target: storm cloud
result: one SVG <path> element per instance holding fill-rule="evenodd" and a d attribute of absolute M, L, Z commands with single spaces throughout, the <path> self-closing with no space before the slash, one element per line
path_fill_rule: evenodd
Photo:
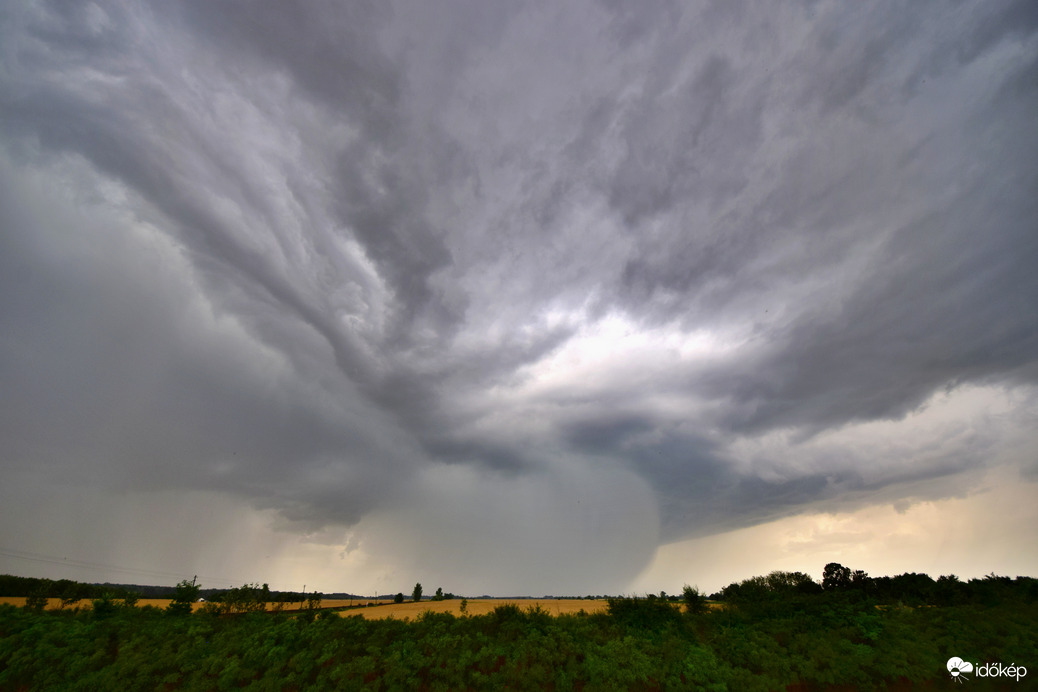
<path fill-rule="evenodd" d="M 5 3 L 0 15 L 0 440 L 12 503 L 53 484 L 113 498 L 204 493 L 270 518 L 279 531 L 349 551 L 393 542 L 379 573 L 406 586 L 426 570 L 481 593 L 622 588 L 650 563 L 657 546 L 801 514 L 961 496 L 995 466 L 1035 478 L 1033 452 L 1038 353 L 1038 12 L 1031 2 L 748 3 L 302 3 L 262 2 Z M 62 553 L 44 510 L 33 523 L 39 555 Z M 25 549 L 12 528 L 2 547 Z"/>

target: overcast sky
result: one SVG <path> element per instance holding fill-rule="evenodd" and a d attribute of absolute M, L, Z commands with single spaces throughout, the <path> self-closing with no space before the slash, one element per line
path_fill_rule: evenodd
<path fill-rule="evenodd" d="M 422 583 L 472 595 L 610 593 L 721 585 L 778 568 L 819 574 L 831 559 L 874 573 L 1038 574 L 1038 6 L 1032 0 L 968 2 L 484 2 L 4 2 L 0 19 L 0 573 L 164 584 L 197 574 L 205 587 L 267 581 L 275 588 L 392 593 Z"/>

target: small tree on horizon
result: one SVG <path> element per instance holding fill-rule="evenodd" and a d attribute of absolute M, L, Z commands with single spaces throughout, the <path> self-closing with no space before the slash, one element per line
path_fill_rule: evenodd
<path fill-rule="evenodd" d="M 683 588 L 682 595 L 682 600 L 685 606 L 686 612 L 692 614 L 699 614 L 705 612 L 706 608 L 705 598 L 699 590 L 697 586 L 691 586 L 686 584 Z"/>
<path fill-rule="evenodd" d="M 412 599 L 414 602 L 418 602 L 421 600 L 423 591 L 421 583 L 416 583 L 416 584 L 412 593 Z"/>
<path fill-rule="evenodd" d="M 851 569 L 835 562 L 832 562 L 825 565 L 823 572 L 822 588 L 826 591 L 834 591 L 848 588 L 851 584 Z"/>

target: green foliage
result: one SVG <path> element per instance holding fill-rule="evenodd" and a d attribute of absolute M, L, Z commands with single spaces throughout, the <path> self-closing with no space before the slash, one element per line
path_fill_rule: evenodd
<path fill-rule="evenodd" d="M 269 589 L 265 583 L 262 588 L 257 584 L 247 584 L 240 587 L 232 588 L 221 594 L 220 603 L 222 604 L 221 612 L 230 613 L 237 613 L 260 612 L 266 610 L 266 604 L 270 597 Z"/>
<path fill-rule="evenodd" d="M 412 593 L 412 600 L 415 602 L 419 602 L 421 599 L 423 590 L 421 583 L 416 583 Z"/>
<path fill-rule="evenodd" d="M 467 613 L 467 608 L 468 602 L 467 598 L 462 598 L 462 599 L 459 605 L 460 611 L 463 615 Z"/>
<path fill-rule="evenodd" d="M 129 593 L 136 593 L 136 590 L 107 584 L 101 585 L 82 583 L 67 579 L 53 581 L 49 579 L 24 577 L 4 574 L 0 576 L 0 594 L 5 596 L 26 597 L 36 594 L 46 597 L 63 599 L 65 607 L 81 600 L 97 598 L 107 591 L 115 598 L 123 598 Z M 166 591 L 171 587 L 143 587 L 163 593 L 152 593 L 153 597 L 168 597 Z"/>
<path fill-rule="evenodd" d="M 850 587 L 851 583 L 851 569 L 835 562 L 830 562 L 824 568 L 823 573 L 822 588 L 827 591 L 833 591 L 846 589 Z"/>
<path fill-rule="evenodd" d="M 758 607 L 779 602 L 790 603 L 801 601 L 805 596 L 821 593 L 823 589 L 805 573 L 797 572 L 774 571 L 765 576 L 757 576 L 724 587 L 720 594 L 725 601 L 751 607 Z"/>
<path fill-rule="evenodd" d="M 60 604 L 59 608 L 63 609 L 74 605 L 84 597 L 81 591 L 81 585 L 73 581 L 67 579 L 63 579 L 53 583 L 53 591 L 60 600 Z"/>
<path fill-rule="evenodd" d="M 245 610 L 235 617 L 165 617 L 157 609 L 121 607 L 112 595 L 99 597 L 111 605 L 80 612 L 39 611 L 0 605 L 0 690 L 194 689 L 321 690 L 356 689 L 490 690 L 503 689 L 701 689 L 710 690 L 937 689 L 948 684 L 944 663 L 951 654 L 973 661 L 1038 661 L 1038 588 L 1034 579 L 993 576 L 964 583 L 950 576 L 936 581 L 914 574 L 883 581 L 866 577 L 869 591 L 850 587 L 825 591 L 794 573 L 775 572 L 731 585 L 727 607 L 688 616 L 665 595 L 610 599 L 607 613 L 553 616 L 541 609 L 502 605 L 488 615 L 459 617 L 446 613 L 424 613 L 413 621 L 368 620 L 320 610 L 320 594 L 312 594 L 299 617 Z M 877 599 L 927 588 L 964 602 L 944 606 L 902 607 L 878 603 Z M 197 585 L 182 581 L 184 603 Z"/>
<path fill-rule="evenodd" d="M 47 607 L 48 601 L 46 589 L 39 588 L 27 596 L 24 606 L 26 610 L 41 612 Z"/>
<path fill-rule="evenodd" d="M 220 602 L 211 600 L 204 603 L 200 609 L 199 612 L 204 615 L 213 617 L 222 615 L 227 612 L 224 605 Z"/>
<path fill-rule="evenodd" d="M 318 592 L 313 592 L 307 597 L 305 605 L 300 615 L 300 620 L 307 622 L 312 622 L 321 610 L 322 594 Z"/>
<path fill-rule="evenodd" d="M 769 591 L 786 595 L 797 594 L 813 594 L 820 593 L 822 589 L 810 576 L 802 572 L 773 571 L 764 578 Z"/>
<path fill-rule="evenodd" d="M 118 605 L 113 599 L 111 593 L 104 592 L 100 597 L 92 601 L 92 613 L 95 619 L 105 619 L 113 616 L 116 612 Z"/>
<path fill-rule="evenodd" d="M 45 591 L 49 580 L 4 574 L 0 576 L 0 593 L 6 596 L 21 597 L 26 597 L 38 590 L 43 586 Z"/>
<path fill-rule="evenodd" d="M 647 629 L 659 629 L 676 625 L 680 620 L 680 612 L 668 601 L 651 594 L 644 598 L 632 597 L 620 597 L 607 599 L 607 611 L 616 621 L 625 627 Z"/>
<path fill-rule="evenodd" d="M 438 587 L 434 595 L 431 599 L 433 601 L 444 601 L 444 596 L 442 588 Z"/>
<path fill-rule="evenodd" d="M 404 599 L 404 596 L 402 592 L 398 592 L 394 597 L 394 603 L 403 603 Z"/>
<path fill-rule="evenodd" d="M 441 690 L 550 689 L 695 689 L 720 690 L 937 688 L 948 683 L 944 664 L 951 651 L 973 661 L 1038 661 L 1038 605 L 1024 597 L 993 605 L 972 604 L 939 608 L 888 608 L 821 596 L 795 613 L 757 616 L 741 611 L 709 611 L 693 619 L 684 616 L 667 600 L 655 597 L 612 599 L 611 614 L 553 616 L 540 609 L 505 605 L 484 616 L 455 617 L 445 613 L 425 613 L 414 621 L 368 620 L 329 613 L 312 620 L 250 611 L 232 618 L 166 617 L 154 609 L 118 608 L 101 620 L 84 613 L 37 612 L 0 605 L 0 689 L 66 690 L 127 689 L 415 689 Z M 1003 581 L 988 586 L 1006 588 Z"/>
<path fill-rule="evenodd" d="M 172 615 L 181 616 L 190 614 L 192 610 L 192 604 L 198 600 L 201 587 L 196 582 L 197 577 L 190 582 L 183 580 L 177 584 L 175 593 L 171 602 L 167 607 L 167 612 Z"/>
<path fill-rule="evenodd" d="M 706 599 L 696 586 L 691 586 L 684 584 L 682 594 L 682 601 L 685 607 L 685 611 L 690 614 L 701 614 L 707 611 Z"/>

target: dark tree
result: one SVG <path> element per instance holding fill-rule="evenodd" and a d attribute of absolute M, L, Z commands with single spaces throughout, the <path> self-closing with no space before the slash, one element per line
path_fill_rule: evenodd
<path fill-rule="evenodd" d="M 416 584 L 412 593 L 412 599 L 414 602 L 418 602 L 421 600 L 422 594 L 423 589 L 421 583 L 416 583 Z"/>
<path fill-rule="evenodd" d="M 191 613 L 192 605 L 198 598 L 201 587 L 196 583 L 197 576 L 190 582 L 183 580 L 177 584 L 174 597 L 166 610 L 173 615 L 186 615 Z"/>
<path fill-rule="evenodd" d="M 42 612 L 48 605 L 48 599 L 45 587 L 40 587 L 35 590 L 29 595 L 26 598 L 24 606 L 25 609 L 38 612 Z"/>
<path fill-rule="evenodd" d="M 95 619 L 104 619 L 112 616 L 116 611 L 118 606 L 112 598 L 111 593 L 106 591 L 102 593 L 100 597 L 92 601 L 92 614 Z"/>
<path fill-rule="evenodd" d="M 305 606 L 299 617 L 305 622 L 313 622 L 321 608 L 322 594 L 316 591 L 308 595 Z"/>
<path fill-rule="evenodd" d="M 867 593 L 869 590 L 870 579 L 865 571 L 861 570 L 854 570 L 851 576 L 851 584 L 855 589 L 859 590 L 863 593 Z"/>
<path fill-rule="evenodd" d="M 848 588 L 851 584 L 851 568 L 845 567 L 838 563 L 833 562 L 826 565 L 823 572 L 822 588 L 827 591 L 842 590 Z"/>
<path fill-rule="evenodd" d="M 266 610 L 266 598 L 269 598 L 269 588 L 265 597 L 262 587 L 257 584 L 245 584 L 241 587 L 236 587 L 228 590 L 223 594 L 222 601 L 225 607 L 223 611 L 233 613 L 256 612 Z"/>
<path fill-rule="evenodd" d="M 798 593 L 814 593 L 819 590 L 817 584 L 812 580 L 810 576 L 802 572 L 772 571 L 766 578 L 769 590 L 774 592 L 783 594 Z"/>
<path fill-rule="evenodd" d="M 968 585 L 960 580 L 956 575 L 945 575 L 938 577 L 934 591 L 935 604 L 944 606 L 959 605 L 968 602 L 970 595 L 970 589 Z"/>
<path fill-rule="evenodd" d="M 403 603 L 404 599 L 404 594 L 403 596 L 402 592 L 397 594 L 394 597 L 394 603 Z"/>
<path fill-rule="evenodd" d="M 699 591 L 698 587 L 690 586 L 686 584 L 683 588 L 682 595 L 682 600 L 685 606 L 686 612 L 692 614 L 699 614 L 706 611 L 706 600 L 701 592 Z"/>

